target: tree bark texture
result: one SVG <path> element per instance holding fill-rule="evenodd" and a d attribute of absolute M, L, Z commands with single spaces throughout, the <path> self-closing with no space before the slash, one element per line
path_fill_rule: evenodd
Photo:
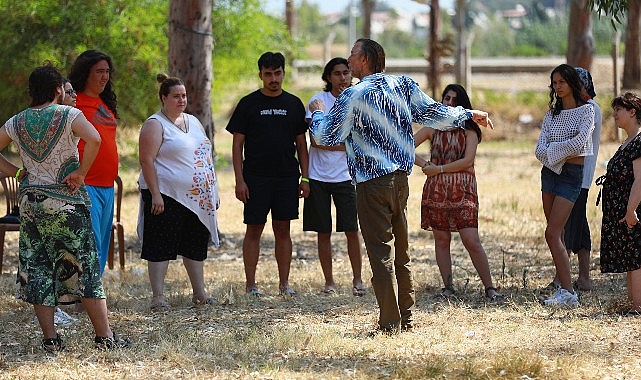
<path fill-rule="evenodd" d="M 295 37 L 296 25 L 296 14 L 294 4 L 294 0 L 285 0 L 285 7 L 286 25 L 289 33 L 291 37 Z"/>
<path fill-rule="evenodd" d="M 364 18 L 363 29 L 363 37 L 370 39 L 371 37 L 371 17 L 375 6 L 376 0 L 362 0 L 363 20 Z"/>
<path fill-rule="evenodd" d="M 437 97 L 437 92 L 440 87 L 441 52 L 440 41 L 440 32 L 441 28 L 440 17 L 440 6 L 438 0 L 432 0 L 430 7 L 430 35 L 429 64 L 427 76 L 428 80 L 428 84 L 431 90 L 431 97 L 440 101 Z"/>
<path fill-rule="evenodd" d="M 587 4 L 587 0 L 570 0 L 570 10 L 568 32 L 568 46 L 566 54 L 566 60 L 568 64 L 574 67 L 581 67 L 590 70 L 592 64 L 595 51 L 595 44 L 592 32 L 592 12 L 586 8 Z"/>
<path fill-rule="evenodd" d="M 211 100 L 211 90 L 213 78 L 212 63 L 213 44 L 212 27 L 212 14 L 213 0 L 171 0 L 169 10 L 168 46 L 169 50 L 169 75 L 181 78 L 185 83 L 188 100 L 187 112 L 197 117 L 202 124 L 213 145 L 214 129 Z"/>
<path fill-rule="evenodd" d="M 641 88 L 641 39 L 640 30 L 641 8 L 641 0 L 630 0 L 628 3 L 628 15 L 626 29 L 624 64 L 622 87 L 628 89 L 636 89 Z"/>

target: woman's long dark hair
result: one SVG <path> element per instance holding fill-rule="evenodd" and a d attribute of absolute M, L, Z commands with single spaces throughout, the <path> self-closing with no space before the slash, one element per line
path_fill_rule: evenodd
<path fill-rule="evenodd" d="M 450 91 L 456 92 L 456 98 L 455 105 L 460 106 L 467 109 L 473 109 L 468 95 L 464 87 L 459 84 L 448 84 L 442 92 L 441 101 L 442 102 L 446 94 Z M 477 135 L 479 144 L 482 140 L 482 132 L 480 128 L 477 123 L 470 119 L 465 121 L 466 129 L 473 130 Z"/>
<path fill-rule="evenodd" d="M 552 112 L 553 115 L 558 115 L 563 109 L 562 99 L 556 95 L 553 85 L 553 77 L 555 73 L 559 73 L 563 79 L 567 82 L 573 92 L 573 96 L 578 106 L 584 105 L 586 103 L 581 96 L 581 90 L 583 85 L 579 76 L 574 67 L 566 64 L 562 64 L 553 69 L 550 75 L 550 83 L 549 87 L 550 91 L 549 98 L 549 108 Z"/>
<path fill-rule="evenodd" d="M 74 89 L 79 93 L 85 90 L 87 80 L 89 76 L 92 67 L 97 63 L 103 60 L 107 62 L 109 67 L 110 72 L 109 79 L 105 86 L 104 90 L 98 95 L 114 115 L 114 117 L 118 118 L 117 109 L 117 97 L 113 89 L 112 79 L 114 72 L 114 67 L 111 57 L 97 50 L 87 50 L 79 55 L 76 59 L 71 69 L 68 77 Z"/>

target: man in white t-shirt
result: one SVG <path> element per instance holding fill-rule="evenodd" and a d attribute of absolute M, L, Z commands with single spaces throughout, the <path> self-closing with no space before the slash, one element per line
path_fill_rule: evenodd
<path fill-rule="evenodd" d="M 359 236 L 356 206 L 356 194 L 348 169 L 344 144 L 330 147 L 316 145 L 310 136 L 309 166 L 310 196 L 304 200 L 303 221 L 303 231 L 317 231 L 317 238 L 319 259 L 325 279 L 323 291 L 328 294 L 336 293 L 336 285 L 334 281 L 332 269 L 332 252 L 331 237 L 332 227 L 331 204 L 332 198 L 336 209 L 336 231 L 345 233 L 347 241 L 347 250 L 353 273 L 352 293 L 356 296 L 363 296 L 365 292 L 361 276 L 361 245 Z M 316 99 L 322 100 L 327 110 L 331 109 L 336 99 L 345 88 L 351 85 L 352 76 L 346 59 L 337 57 L 330 60 L 326 65 L 323 72 L 322 78 L 325 83 L 324 91 L 316 94 L 310 99 L 310 103 Z M 306 117 L 308 122 L 312 118 L 308 107 Z"/>

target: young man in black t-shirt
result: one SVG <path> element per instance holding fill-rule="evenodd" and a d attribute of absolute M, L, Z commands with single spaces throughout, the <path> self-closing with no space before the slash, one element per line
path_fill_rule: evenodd
<path fill-rule="evenodd" d="M 244 203 L 244 220 L 246 231 L 243 243 L 243 257 L 246 279 L 246 293 L 252 295 L 261 296 L 256 284 L 255 276 L 260 250 L 260 240 L 269 212 L 272 212 L 272 226 L 275 238 L 275 253 L 279 274 L 279 293 L 284 296 L 293 296 L 297 293 L 289 287 L 288 279 L 292 254 L 292 245 L 290 233 L 290 220 L 298 218 L 298 198 L 309 196 L 308 169 L 308 155 L 305 134 L 307 127 L 304 105 L 299 98 L 283 90 L 282 83 L 285 73 L 285 59 L 281 53 L 265 52 L 258 60 L 259 75 L 264 87 L 247 95 L 240 100 L 226 128 L 233 135 L 232 158 L 236 183 L 235 197 Z"/>

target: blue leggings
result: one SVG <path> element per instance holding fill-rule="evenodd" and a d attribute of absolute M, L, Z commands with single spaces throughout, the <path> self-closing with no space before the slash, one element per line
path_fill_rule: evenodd
<path fill-rule="evenodd" d="M 92 227 L 95 237 L 100 266 L 100 273 L 103 273 L 106 266 L 113 222 L 114 210 L 114 187 L 106 187 L 90 186 L 86 186 L 91 202 L 91 207 L 90 211 L 91 215 Z"/>

